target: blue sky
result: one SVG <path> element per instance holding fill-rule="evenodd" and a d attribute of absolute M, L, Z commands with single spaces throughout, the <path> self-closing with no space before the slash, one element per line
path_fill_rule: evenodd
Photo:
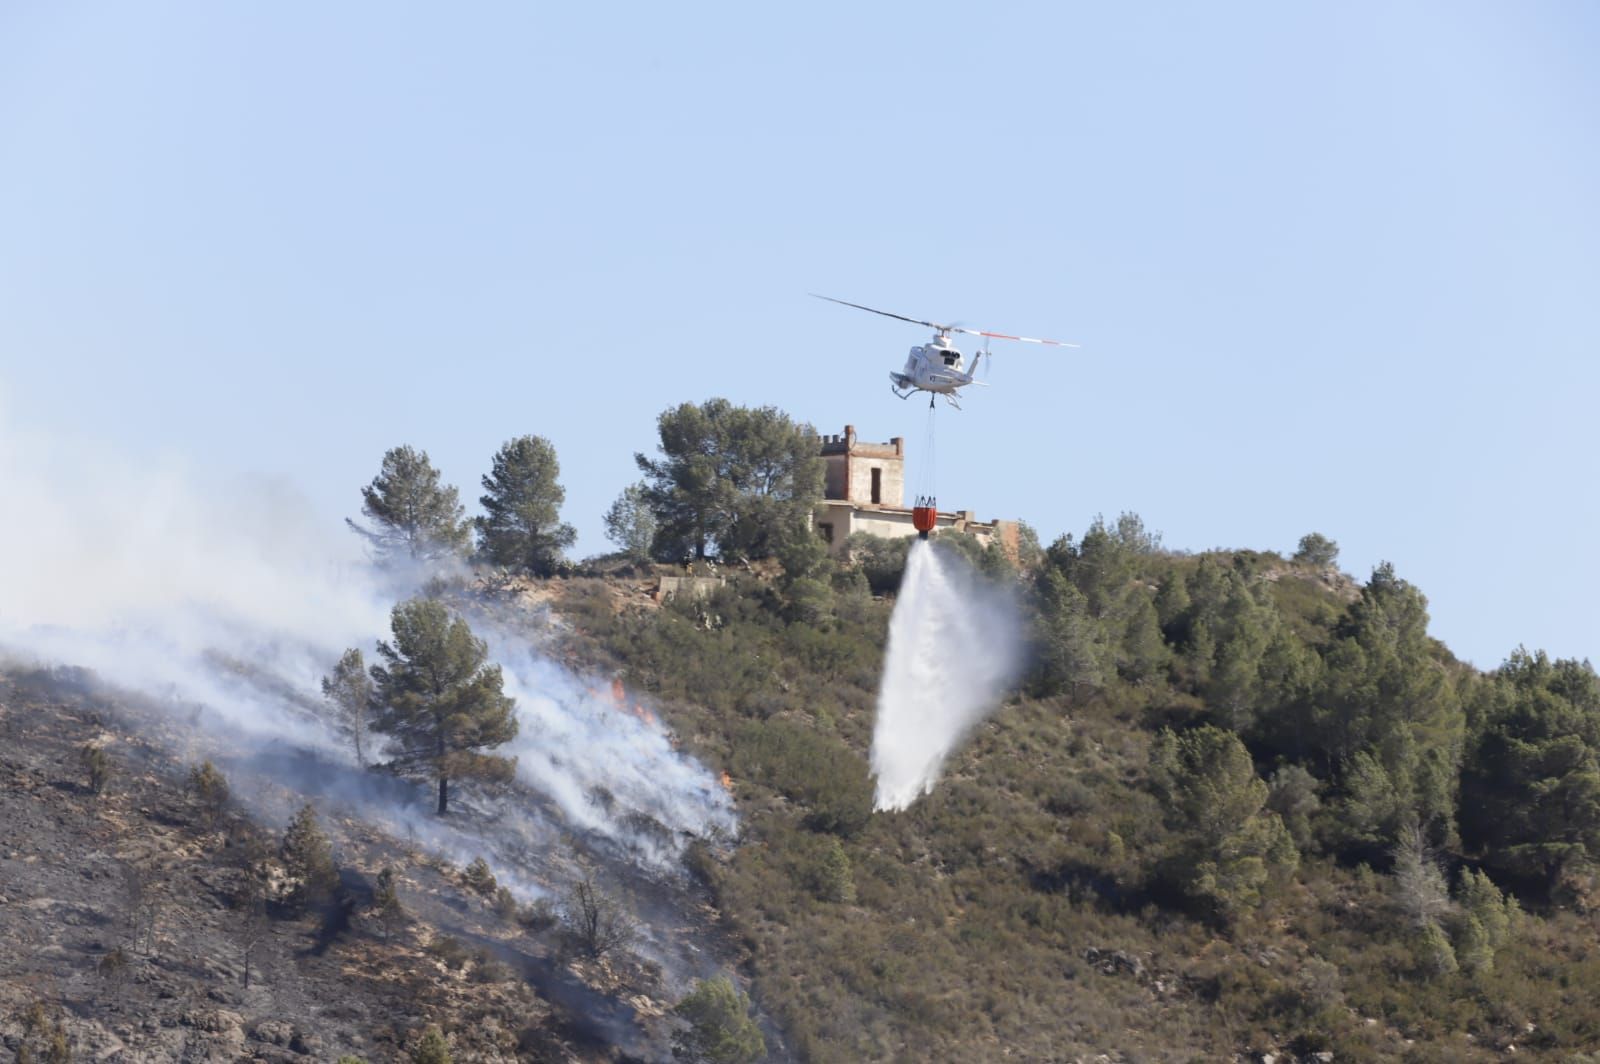
<path fill-rule="evenodd" d="M 1600 657 L 1596 386 L 1600 384 L 1599 9 L 1589 3 L 856 5 L 178 4 L 10 4 L 0 12 L 0 397 L 13 421 L 215 477 L 259 473 L 293 482 L 336 524 L 391 445 L 423 446 L 469 500 L 499 443 L 530 431 L 557 444 L 581 554 L 606 550 L 599 515 L 628 482 L 665 406 L 715 396 L 779 406 L 822 429 L 922 441 L 925 410 L 890 396 L 886 378 L 922 331 L 806 298 L 812 290 L 905 313 L 1082 342 L 1069 354 L 1013 345 L 999 352 L 988 389 L 938 416 L 941 502 L 1032 522 L 1046 539 L 1130 509 L 1179 549 L 1240 546 L 1288 551 L 1313 528 L 1340 541 L 1343 567 L 1361 576 L 1385 558 L 1430 596 L 1435 633 L 1477 664 L 1492 667 L 1520 642 L 1566 656 Z"/>

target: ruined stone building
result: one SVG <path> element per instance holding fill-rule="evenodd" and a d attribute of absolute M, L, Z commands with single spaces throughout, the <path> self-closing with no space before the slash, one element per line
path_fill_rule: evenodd
<path fill-rule="evenodd" d="M 854 426 L 846 426 L 844 434 L 820 436 L 821 453 L 826 465 L 824 500 L 815 525 L 834 553 L 842 553 L 849 536 L 859 531 L 886 538 L 916 536 L 911 509 L 905 498 L 905 449 L 903 437 L 891 438 L 886 444 L 858 440 Z M 1017 550 L 1018 523 L 1013 521 L 978 522 L 973 511 L 939 511 L 936 529 L 970 532 L 986 545 L 997 542 L 1012 555 Z"/>

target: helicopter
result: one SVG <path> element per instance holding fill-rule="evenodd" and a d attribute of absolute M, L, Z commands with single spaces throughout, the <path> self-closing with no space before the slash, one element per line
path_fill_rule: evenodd
<path fill-rule="evenodd" d="M 992 358 L 988 346 L 990 338 L 1074 348 L 1080 345 L 1055 340 L 1024 337 L 916 319 L 814 293 L 810 293 L 817 298 L 933 329 L 935 333 L 931 341 L 911 348 L 902 371 L 889 373 L 893 393 L 904 401 L 917 391 L 930 392 L 929 406 L 933 407 L 938 396 L 942 394 L 953 408 L 961 409 L 955 397 L 968 385 L 987 386 L 974 378 L 978 367 L 986 356 Z M 951 332 L 984 337 L 984 348 L 974 355 L 970 371 L 966 369 L 962 354 L 950 340 Z"/>

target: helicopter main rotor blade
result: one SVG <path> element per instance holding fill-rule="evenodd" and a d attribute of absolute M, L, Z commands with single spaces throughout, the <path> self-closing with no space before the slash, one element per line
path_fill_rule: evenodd
<path fill-rule="evenodd" d="M 969 335 L 1054 346 L 1078 348 L 1079 344 L 1048 339 L 1032 338 L 953 326 L 952 331 Z"/>
<path fill-rule="evenodd" d="M 810 293 L 813 297 L 907 322 L 924 326 L 942 331 L 948 331 L 953 327 L 900 315 L 814 293 Z M 956 330 L 965 332 L 969 330 Z"/>

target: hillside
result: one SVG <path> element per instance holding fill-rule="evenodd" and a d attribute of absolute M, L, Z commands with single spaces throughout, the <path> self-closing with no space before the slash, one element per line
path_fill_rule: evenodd
<path fill-rule="evenodd" d="M 954 535 L 940 543 L 1016 593 L 1026 619 L 1028 671 L 1018 690 L 959 749 L 934 791 L 901 813 L 873 813 L 867 757 L 885 641 L 906 545 L 867 540 L 799 582 L 774 563 L 719 567 L 725 587 L 660 602 L 650 593 L 667 568 L 609 563 L 538 580 L 485 569 L 429 589 L 509 648 L 519 639 L 578 675 L 617 678 L 597 722 L 698 757 L 732 792 L 738 827 L 679 834 L 599 788 L 585 799 L 627 831 L 596 830 L 524 782 L 466 788 L 447 821 L 429 816 L 427 790 L 284 739 L 263 742 L 220 728 L 208 709 L 110 689 L 77 669 L 13 669 L 2 682 L 0 899 L 0 1039 L 21 1060 L 407 1060 L 436 1025 L 459 1060 L 667 1060 L 681 1025 L 670 1010 L 696 980 L 729 973 L 749 987 L 770 1060 L 1497 1060 L 1509 1057 L 1579 1062 L 1600 1050 L 1600 945 L 1589 854 L 1600 835 L 1600 686 L 1589 666 L 1520 652 L 1493 674 L 1472 671 L 1428 635 L 1424 597 L 1385 566 L 1360 583 L 1318 558 L 1243 551 L 1173 552 L 1128 516 L 1012 560 Z M 283 828 L 309 799 L 330 839 L 339 882 L 302 904 Z M 637 931 L 598 958 L 578 948 L 569 916 L 575 883 L 594 882 Z M 318 711 L 318 702 L 237 660 L 221 667 L 283 705 L 286 722 Z M 525 758 L 549 744 L 570 759 L 580 748 L 552 734 L 523 736 Z M 194 771 L 214 761 L 232 797 L 210 798 Z M 86 748 L 104 752 L 106 780 L 96 792 Z M 379 903 L 382 882 L 394 883 L 399 913 Z M 652 864 L 650 846 L 683 856 Z"/>
<path fill-rule="evenodd" d="M 1427 635 L 1423 596 L 1384 567 L 1363 585 L 1318 560 L 1250 552 L 1171 553 L 1130 516 L 1024 559 L 1023 569 L 961 543 L 976 563 L 1024 590 L 1033 633 L 1032 670 L 1022 692 L 976 731 L 933 793 L 902 814 L 872 814 L 866 757 L 890 598 L 896 550 L 864 541 L 855 565 L 835 568 L 827 602 L 799 605 L 775 584 L 745 574 L 705 601 L 629 606 L 605 582 L 572 580 L 559 601 L 581 651 L 662 699 L 672 723 L 695 753 L 730 772 L 744 825 L 739 848 L 702 868 L 728 923 L 748 949 L 755 993 L 809 1060 L 1191 1060 L 1195 1059 L 1492 1060 L 1509 1055 L 1576 1062 L 1600 1047 L 1596 923 L 1586 845 L 1600 825 L 1594 797 L 1600 689 L 1589 666 L 1521 654 L 1497 674 L 1476 674 Z M 1525 808 L 1498 829 L 1479 814 L 1491 802 Z M 1546 727 L 1561 754 L 1527 753 Z M 1522 749 L 1520 774 L 1499 755 L 1507 743 Z M 1555 789 L 1568 794 L 1565 813 L 1541 797 Z"/>
<path fill-rule="evenodd" d="M 0 677 L 0 941 L 0 1042 L 19 1060 L 195 1061 L 408 1060 L 432 1025 L 444 1032 L 457 1061 L 608 1061 L 666 1059 L 679 964 L 717 971 L 715 915 L 695 893 L 647 874 L 576 836 L 522 852 L 491 804 L 469 808 L 453 817 L 452 837 L 463 850 L 472 840 L 518 883 L 518 895 L 440 854 L 444 838 L 426 825 L 425 798 L 398 780 L 362 782 L 413 804 L 414 826 L 396 828 L 348 768 L 285 743 L 263 749 L 229 748 L 193 725 L 201 712 L 103 688 L 81 669 L 18 670 Z M 649 922 L 629 943 L 597 957 L 569 939 L 563 907 L 575 866 L 586 869 Z M 337 867 L 337 882 L 323 895 L 292 905 L 293 869 L 282 848 L 290 810 L 315 802 Z M 215 759 L 228 794 L 197 791 L 194 769 Z M 101 791 L 93 789 L 83 750 L 102 750 L 107 765 Z M 392 874 L 395 908 L 383 908 L 384 873 Z M 548 891 L 546 900 L 523 905 L 530 884 Z"/>

